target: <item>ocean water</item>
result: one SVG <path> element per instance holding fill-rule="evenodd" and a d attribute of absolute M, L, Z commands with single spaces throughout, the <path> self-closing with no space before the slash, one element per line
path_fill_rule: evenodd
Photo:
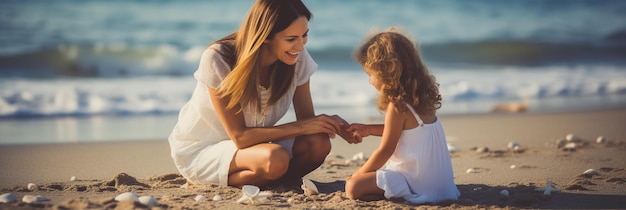
<path fill-rule="evenodd" d="M 440 84 L 443 104 L 439 114 L 487 113 L 496 103 L 528 101 L 530 112 L 552 112 L 626 108 L 626 23 L 626 1 L 614 0 L 528 0 L 524 1 L 452 0 L 448 1 L 380 0 L 303 0 L 315 16 L 309 24 L 310 36 L 306 47 L 320 66 L 310 83 L 317 113 L 337 114 L 352 122 L 361 121 L 380 116 L 374 105 L 376 93 L 358 64 L 351 57 L 353 50 L 371 32 L 392 27 L 400 28 L 418 41 L 424 60 Z M 58 1 L 0 0 L 0 144 L 142 140 L 164 140 L 176 121 L 177 112 L 191 95 L 195 82 L 192 76 L 197 67 L 200 55 L 209 43 L 236 30 L 252 2 L 248 0 L 215 1 L 211 0 L 167 1 L 146 1 L 62 0 Z M 295 118 L 289 114 L 284 121 Z"/>

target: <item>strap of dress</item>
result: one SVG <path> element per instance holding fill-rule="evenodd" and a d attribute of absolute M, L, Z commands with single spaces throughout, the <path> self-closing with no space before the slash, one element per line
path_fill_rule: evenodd
<path fill-rule="evenodd" d="M 424 125 L 424 123 L 423 122 L 419 116 L 413 108 L 412 106 L 411 106 L 407 103 L 405 103 L 406 105 L 413 114 L 418 122 L 419 126 L 423 127 Z"/>

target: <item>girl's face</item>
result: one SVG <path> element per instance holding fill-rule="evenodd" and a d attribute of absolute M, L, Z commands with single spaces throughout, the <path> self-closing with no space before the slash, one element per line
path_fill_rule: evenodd
<path fill-rule="evenodd" d="M 380 91 L 382 84 L 379 79 L 377 73 L 369 68 L 365 67 L 363 67 L 364 71 L 368 74 L 369 78 L 369 83 L 376 88 L 376 90 Z"/>
<path fill-rule="evenodd" d="M 285 29 L 275 34 L 272 39 L 267 39 L 264 43 L 266 51 L 269 56 L 265 57 L 263 62 L 265 66 L 273 63 L 277 60 L 279 60 L 286 64 L 291 65 L 296 64 L 299 52 L 303 51 L 308 38 L 308 20 L 304 15 L 295 20 Z"/>

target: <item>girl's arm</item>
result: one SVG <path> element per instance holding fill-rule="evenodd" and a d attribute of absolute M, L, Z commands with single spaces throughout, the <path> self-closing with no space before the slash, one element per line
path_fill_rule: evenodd
<path fill-rule="evenodd" d="M 216 89 L 208 88 L 209 93 L 215 109 L 227 133 L 238 148 L 244 148 L 261 143 L 290 138 L 297 136 L 321 133 L 325 133 L 332 137 L 337 133 L 340 128 L 339 124 L 329 116 L 324 115 L 314 116 L 310 95 L 308 96 L 308 100 L 302 94 L 308 93 L 308 83 L 297 88 L 294 98 L 294 102 L 297 103 L 296 114 L 298 120 L 294 122 L 288 123 L 281 125 L 269 127 L 247 127 L 245 123 L 243 112 L 237 112 L 240 108 L 239 104 L 231 109 L 225 109 L 230 97 L 219 97 Z M 311 104 L 308 108 L 306 104 Z"/>
<path fill-rule="evenodd" d="M 294 94 L 293 102 L 294 110 L 296 115 L 296 119 L 301 120 L 313 117 L 315 116 L 315 114 L 311 96 L 309 82 L 306 82 L 304 85 L 298 86 Z M 361 138 L 357 139 L 347 131 L 349 124 L 345 120 L 340 117 L 336 115 L 328 116 L 339 124 L 339 129 L 335 132 L 338 134 L 349 143 L 360 143 Z M 330 136 L 334 138 L 334 133 Z"/>
<path fill-rule="evenodd" d="M 350 133 L 358 138 L 366 137 L 371 135 L 376 136 L 383 136 L 384 124 L 368 124 L 352 123 L 347 130 Z"/>
<path fill-rule="evenodd" d="M 382 132 L 382 137 L 381 142 L 378 148 L 373 152 L 371 156 L 363 166 L 357 171 L 353 174 L 360 174 L 369 172 L 373 172 L 382 167 L 387 161 L 395 151 L 396 148 L 399 141 L 399 139 L 404 127 L 404 123 L 406 118 L 404 114 L 399 112 L 396 108 L 395 104 L 390 103 L 387 108 L 385 117 L 384 128 Z M 382 128 L 382 126 L 378 126 L 378 128 Z"/>

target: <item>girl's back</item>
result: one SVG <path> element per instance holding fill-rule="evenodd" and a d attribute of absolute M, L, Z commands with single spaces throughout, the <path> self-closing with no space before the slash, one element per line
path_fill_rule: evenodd
<path fill-rule="evenodd" d="M 456 199 L 460 194 L 454 182 L 453 172 L 445 135 L 442 125 L 438 119 L 429 124 L 424 124 L 414 110 L 409 106 L 411 112 L 419 124 L 417 127 L 403 131 L 400 137 L 396 150 L 389 160 L 385 168 L 378 173 L 386 174 L 380 177 L 379 183 L 385 183 L 385 194 L 392 195 L 389 197 L 403 197 L 408 201 L 417 203 L 434 202 L 451 199 Z M 407 185 L 412 193 L 406 193 L 406 189 L 397 186 Z M 402 176 L 398 178 L 398 172 Z"/>

